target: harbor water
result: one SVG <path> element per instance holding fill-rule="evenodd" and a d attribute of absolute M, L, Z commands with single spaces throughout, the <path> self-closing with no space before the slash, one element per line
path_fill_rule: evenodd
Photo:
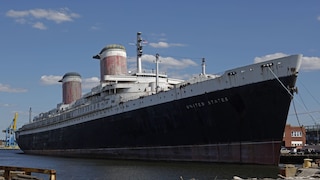
<path fill-rule="evenodd" d="M 235 176 L 246 178 L 254 177 L 259 178 L 277 178 L 279 172 L 279 168 L 274 166 L 252 165 L 206 163 L 174 162 L 137 161 L 121 160 L 91 159 L 68 158 L 44 156 L 28 155 L 19 150 L 0 150 L 0 166 L 13 166 L 39 168 L 51 169 L 55 169 L 57 173 L 57 180 L 119 180 L 117 179 L 126 180 L 178 180 L 197 179 L 201 180 L 226 179 L 231 179 Z"/>

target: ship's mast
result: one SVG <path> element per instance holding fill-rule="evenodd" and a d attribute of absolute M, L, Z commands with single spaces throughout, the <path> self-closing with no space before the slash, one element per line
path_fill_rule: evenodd
<path fill-rule="evenodd" d="M 159 55 L 157 52 L 156 57 L 156 93 L 158 93 L 159 83 Z"/>
<path fill-rule="evenodd" d="M 31 117 L 32 113 L 32 108 L 30 106 L 29 113 L 29 123 L 33 122 L 32 121 Z"/>
<path fill-rule="evenodd" d="M 137 45 L 136 43 L 137 49 L 137 73 L 141 73 L 142 70 L 140 69 L 142 69 L 141 64 L 141 57 L 143 52 L 142 49 L 142 43 L 141 32 L 138 32 L 137 35 Z"/>
<path fill-rule="evenodd" d="M 205 58 L 202 58 L 202 75 L 205 75 Z"/>

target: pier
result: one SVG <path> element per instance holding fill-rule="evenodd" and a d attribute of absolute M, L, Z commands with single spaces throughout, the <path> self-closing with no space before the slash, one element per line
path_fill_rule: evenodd
<path fill-rule="evenodd" d="M 300 164 L 304 163 L 304 159 L 310 159 L 317 164 L 319 164 L 320 162 L 320 154 L 281 154 L 280 157 L 280 164 Z"/>
<path fill-rule="evenodd" d="M 29 179 L 33 179 L 37 180 L 38 178 L 34 176 L 32 176 L 32 173 L 37 173 L 46 174 L 49 176 L 49 180 L 56 180 L 56 171 L 51 169 L 30 168 L 24 167 L 6 166 L 0 166 L 0 180 L 7 180 L 16 179 L 20 180 Z"/>

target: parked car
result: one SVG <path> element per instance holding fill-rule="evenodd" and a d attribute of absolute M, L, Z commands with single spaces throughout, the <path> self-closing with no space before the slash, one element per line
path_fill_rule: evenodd
<path fill-rule="evenodd" d="M 290 154 L 297 154 L 297 148 L 293 148 L 290 150 Z"/>
<path fill-rule="evenodd" d="M 281 154 L 286 154 L 290 153 L 290 150 L 284 147 L 282 147 L 280 151 Z"/>

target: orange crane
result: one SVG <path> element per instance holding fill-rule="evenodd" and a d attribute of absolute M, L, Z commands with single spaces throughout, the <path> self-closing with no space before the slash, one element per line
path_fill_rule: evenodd
<path fill-rule="evenodd" d="M 5 146 L 8 147 L 15 147 L 17 145 L 16 142 L 15 134 L 17 123 L 18 113 L 15 113 L 14 117 L 11 123 L 7 129 L 2 131 L 5 133 L 6 133 L 5 142 Z"/>

